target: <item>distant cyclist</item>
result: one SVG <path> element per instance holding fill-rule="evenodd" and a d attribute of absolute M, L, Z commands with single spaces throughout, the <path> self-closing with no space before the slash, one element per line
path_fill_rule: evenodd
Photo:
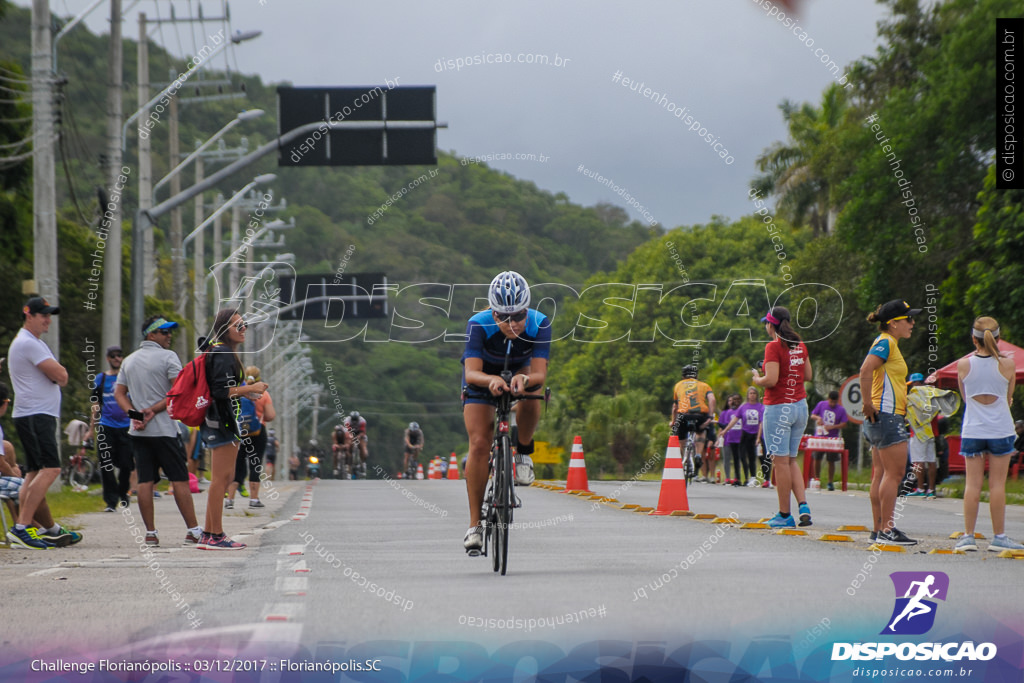
<path fill-rule="evenodd" d="M 405 448 L 403 458 L 403 472 L 409 473 L 410 456 L 415 460 L 424 447 L 425 442 L 423 432 L 417 422 L 410 422 L 404 433 L 404 442 Z"/>
<path fill-rule="evenodd" d="M 530 289 L 525 279 L 517 272 L 505 271 L 493 278 L 488 291 L 489 309 L 471 317 L 467 326 L 467 340 L 463 356 L 463 382 L 466 387 L 464 419 L 469 441 L 469 452 L 465 470 L 470 511 L 470 527 L 464 538 L 464 548 L 472 555 L 477 555 L 484 544 L 480 518 L 488 476 L 488 458 L 492 441 L 495 409 L 494 398 L 506 392 L 515 396 L 540 393 L 546 379 L 551 336 L 550 321 L 544 314 L 530 307 Z M 515 407 L 518 436 L 514 445 L 516 452 L 515 480 L 518 485 L 529 485 L 534 479 L 532 455 L 534 447 L 533 437 L 540 415 L 540 401 L 522 401 Z M 509 356 L 508 369 L 514 374 L 508 385 L 500 376 L 505 364 L 506 352 Z"/>
<path fill-rule="evenodd" d="M 334 426 L 332 433 L 332 449 L 334 472 L 336 477 L 340 476 L 345 467 L 347 450 L 351 443 L 351 437 L 348 431 L 343 424 L 340 423 Z"/>
<path fill-rule="evenodd" d="M 367 421 L 360 415 L 358 411 L 353 411 L 343 420 L 343 426 L 348 433 L 351 440 L 349 451 L 352 453 L 352 463 L 354 469 L 358 465 L 360 473 L 365 477 L 366 471 L 366 463 L 368 459 L 368 450 Z M 357 460 L 355 456 L 358 450 L 361 457 Z"/>
<path fill-rule="evenodd" d="M 697 379 L 699 369 L 693 364 L 682 367 L 682 379 L 674 386 L 672 409 L 672 433 L 682 441 L 688 437 L 690 425 L 696 425 L 696 450 L 702 461 L 701 467 L 705 474 L 696 481 L 712 482 L 710 475 L 710 461 L 704 456 L 708 440 L 714 438 L 712 419 L 717 407 L 714 392 L 708 384 Z"/>

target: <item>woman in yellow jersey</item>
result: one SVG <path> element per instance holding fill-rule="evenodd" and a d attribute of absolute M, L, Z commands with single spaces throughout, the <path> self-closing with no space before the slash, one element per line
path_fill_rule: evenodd
<path fill-rule="evenodd" d="M 906 471 L 909 436 L 905 427 L 907 366 L 898 347 L 898 339 L 910 338 L 914 323 L 913 317 L 921 313 L 921 309 L 912 309 L 904 300 L 894 300 L 881 305 L 867 317 L 868 322 L 879 323 L 880 333 L 874 341 L 860 369 L 860 383 L 864 400 L 864 433 L 872 448 L 872 478 L 869 497 L 871 502 L 874 529 L 871 538 L 885 544 L 914 545 L 917 541 L 909 538 L 894 526 L 894 511 L 899 485 Z M 864 390 L 870 385 L 871 392 Z"/>

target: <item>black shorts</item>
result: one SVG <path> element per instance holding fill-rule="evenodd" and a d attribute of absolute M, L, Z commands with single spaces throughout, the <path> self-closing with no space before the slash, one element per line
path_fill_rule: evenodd
<path fill-rule="evenodd" d="M 823 456 L 827 456 L 827 462 L 839 462 L 841 454 L 837 452 L 821 451 L 813 451 L 813 459 L 817 461 L 821 460 Z"/>
<path fill-rule="evenodd" d="M 60 457 L 56 434 L 57 426 L 57 417 L 43 414 L 36 414 L 20 417 L 13 420 L 25 454 L 26 473 L 51 468 L 61 468 Z"/>
<path fill-rule="evenodd" d="M 137 474 L 139 484 L 159 482 L 158 469 L 162 469 L 168 480 L 172 482 L 189 482 L 189 476 L 186 464 L 186 456 L 177 437 L 148 437 L 130 436 Z"/>
<path fill-rule="evenodd" d="M 672 434 L 677 436 L 681 441 L 686 439 L 689 433 L 690 429 L 702 424 L 708 420 L 710 414 L 703 412 L 678 413 L 672 428 Z M 713 440 L 714 436 L 713 427 L 709 426 L 696 432 L 698 437 L 704 436 L 706 438 Z"/>

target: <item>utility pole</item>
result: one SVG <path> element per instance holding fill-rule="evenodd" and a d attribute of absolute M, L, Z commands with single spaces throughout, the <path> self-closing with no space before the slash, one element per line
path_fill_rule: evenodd
<path fill-rule="evenodd" d="M 183 238 L 181 208 L 175 208 L 170 213 L 170 242 L 172 246 L 172 299 L 175 303 L 175 312 L 185 311 L 188 297 L 187 288 L 178 284 L 185 282 L 185 266 L 184 255 L 180 246 Z M 169 159 L 172 167 L 176 165 L 180 156 L 178 105 L 178 98 L 176 94 L 169 101 Z M 188 334 L 180 334 L 174 341 L 175 350 L 182 359 L 190 359 Z M 181 191 L 180 174 L 170 178 L 170 191 L 172 197 Z M 172 73 L 172 82 L 176 76 Z"/>
<path fill-rule="evenodd" d="M 139 211 L 145 211 L 152 207 L 152 168 L 150 134 L 150 130 L 144 127 L 150 111 L 145 108 L 140 114 L 138 159 L 139 165 Z M 139 32 L 137 58 L 138 73 L 137 78 L 138 102 L 141 106 L 149 101 L 149 70 L 147 26 L 146 13 L 139 13 Z M 147 231 L 141 236 L 143 241 L 142 256 L 142 263 L 133 267 L 142 267 L 144 275 L 142 295 L 153 296 L 155 291 L 154 237 L 152 231 Z M 131 333 L 133 339 L 141 331 L 133 329 Z M 144 317 L 144 312 L 138 323 L 140 326 Z"/>
<path fill-rule="evenodd" d="M 203 305 L 205 297 L 201 297 L 198 284 L 204 280 L 202 271 L 205 258 L 204 236 L 201 231 L 195 238 L 193 248 L 194 253 L 193 262 L 194 279 L 193 298 L 193 323 L 196 336 L 205 335 L 205 319 Z M 203 192 L 195 196 L 194 223 L 198 227 L 204 220 L 204 201 Z M 204 177 L 204 161 L 201 154 L 195 159 L 195 183 L 201 183 Z M 184 316 L 184 304 L 179 314 Z"/>
<path fill-rule="evenodd" d="M 48 0 L 33 0 L 31 19 L 31 64 L 33 117 L 33 238 L 35 291 L 52 305 L 59 306 L 55 180 L 55 155 L 56 133 L 54 126 L 54 109 L 51 19 Z M 59 315 L 51 320 L 47 341 L 55 357 L 60 359 Z"/>
<path fill-rule="evenodd" d="M 107 189 L 108 195 L 117 186 L 123 163 L 120 134 L 123 115 L 122 88 L 123 60 L 121 0 L 111 0 L 110 17 L 110 39 L 108 64 L 107 159 Z M 107 225 L 106 249 L 104 255 L 101 349 L 121 344 L 122 260 L 122 206 L 127 187 L 122 187 L 121 195 L 110 210 L 111 216 Z M 101 208 L 101 214 L 106 214 L 109 204 Z"/>

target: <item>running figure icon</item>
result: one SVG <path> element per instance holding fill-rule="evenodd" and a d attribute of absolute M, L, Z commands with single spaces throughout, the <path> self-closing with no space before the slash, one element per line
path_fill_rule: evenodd
<path fill-rule="evenodd" d="M 933 611 L 932 607 L 921 601 L 926 597 L 930 598 L 936 596 L 939 592 L 938 587 L 933 591 L 929 591 L 929 587 L 933 585 L 935 581 L 934 575 L 929 574 L 924 581 L 915 581 L 911 583 L 906 593 L 903 597 L 910 598 L 900 615 L 889 624 L 888 629 L 895 632 L 895 624 L 905 617 L 908 622 L 915 616 L 929 613 Z M 915 595 L 911 597 L 911 593 L 915 590 L 915 586 L 917 591 Z"/>

